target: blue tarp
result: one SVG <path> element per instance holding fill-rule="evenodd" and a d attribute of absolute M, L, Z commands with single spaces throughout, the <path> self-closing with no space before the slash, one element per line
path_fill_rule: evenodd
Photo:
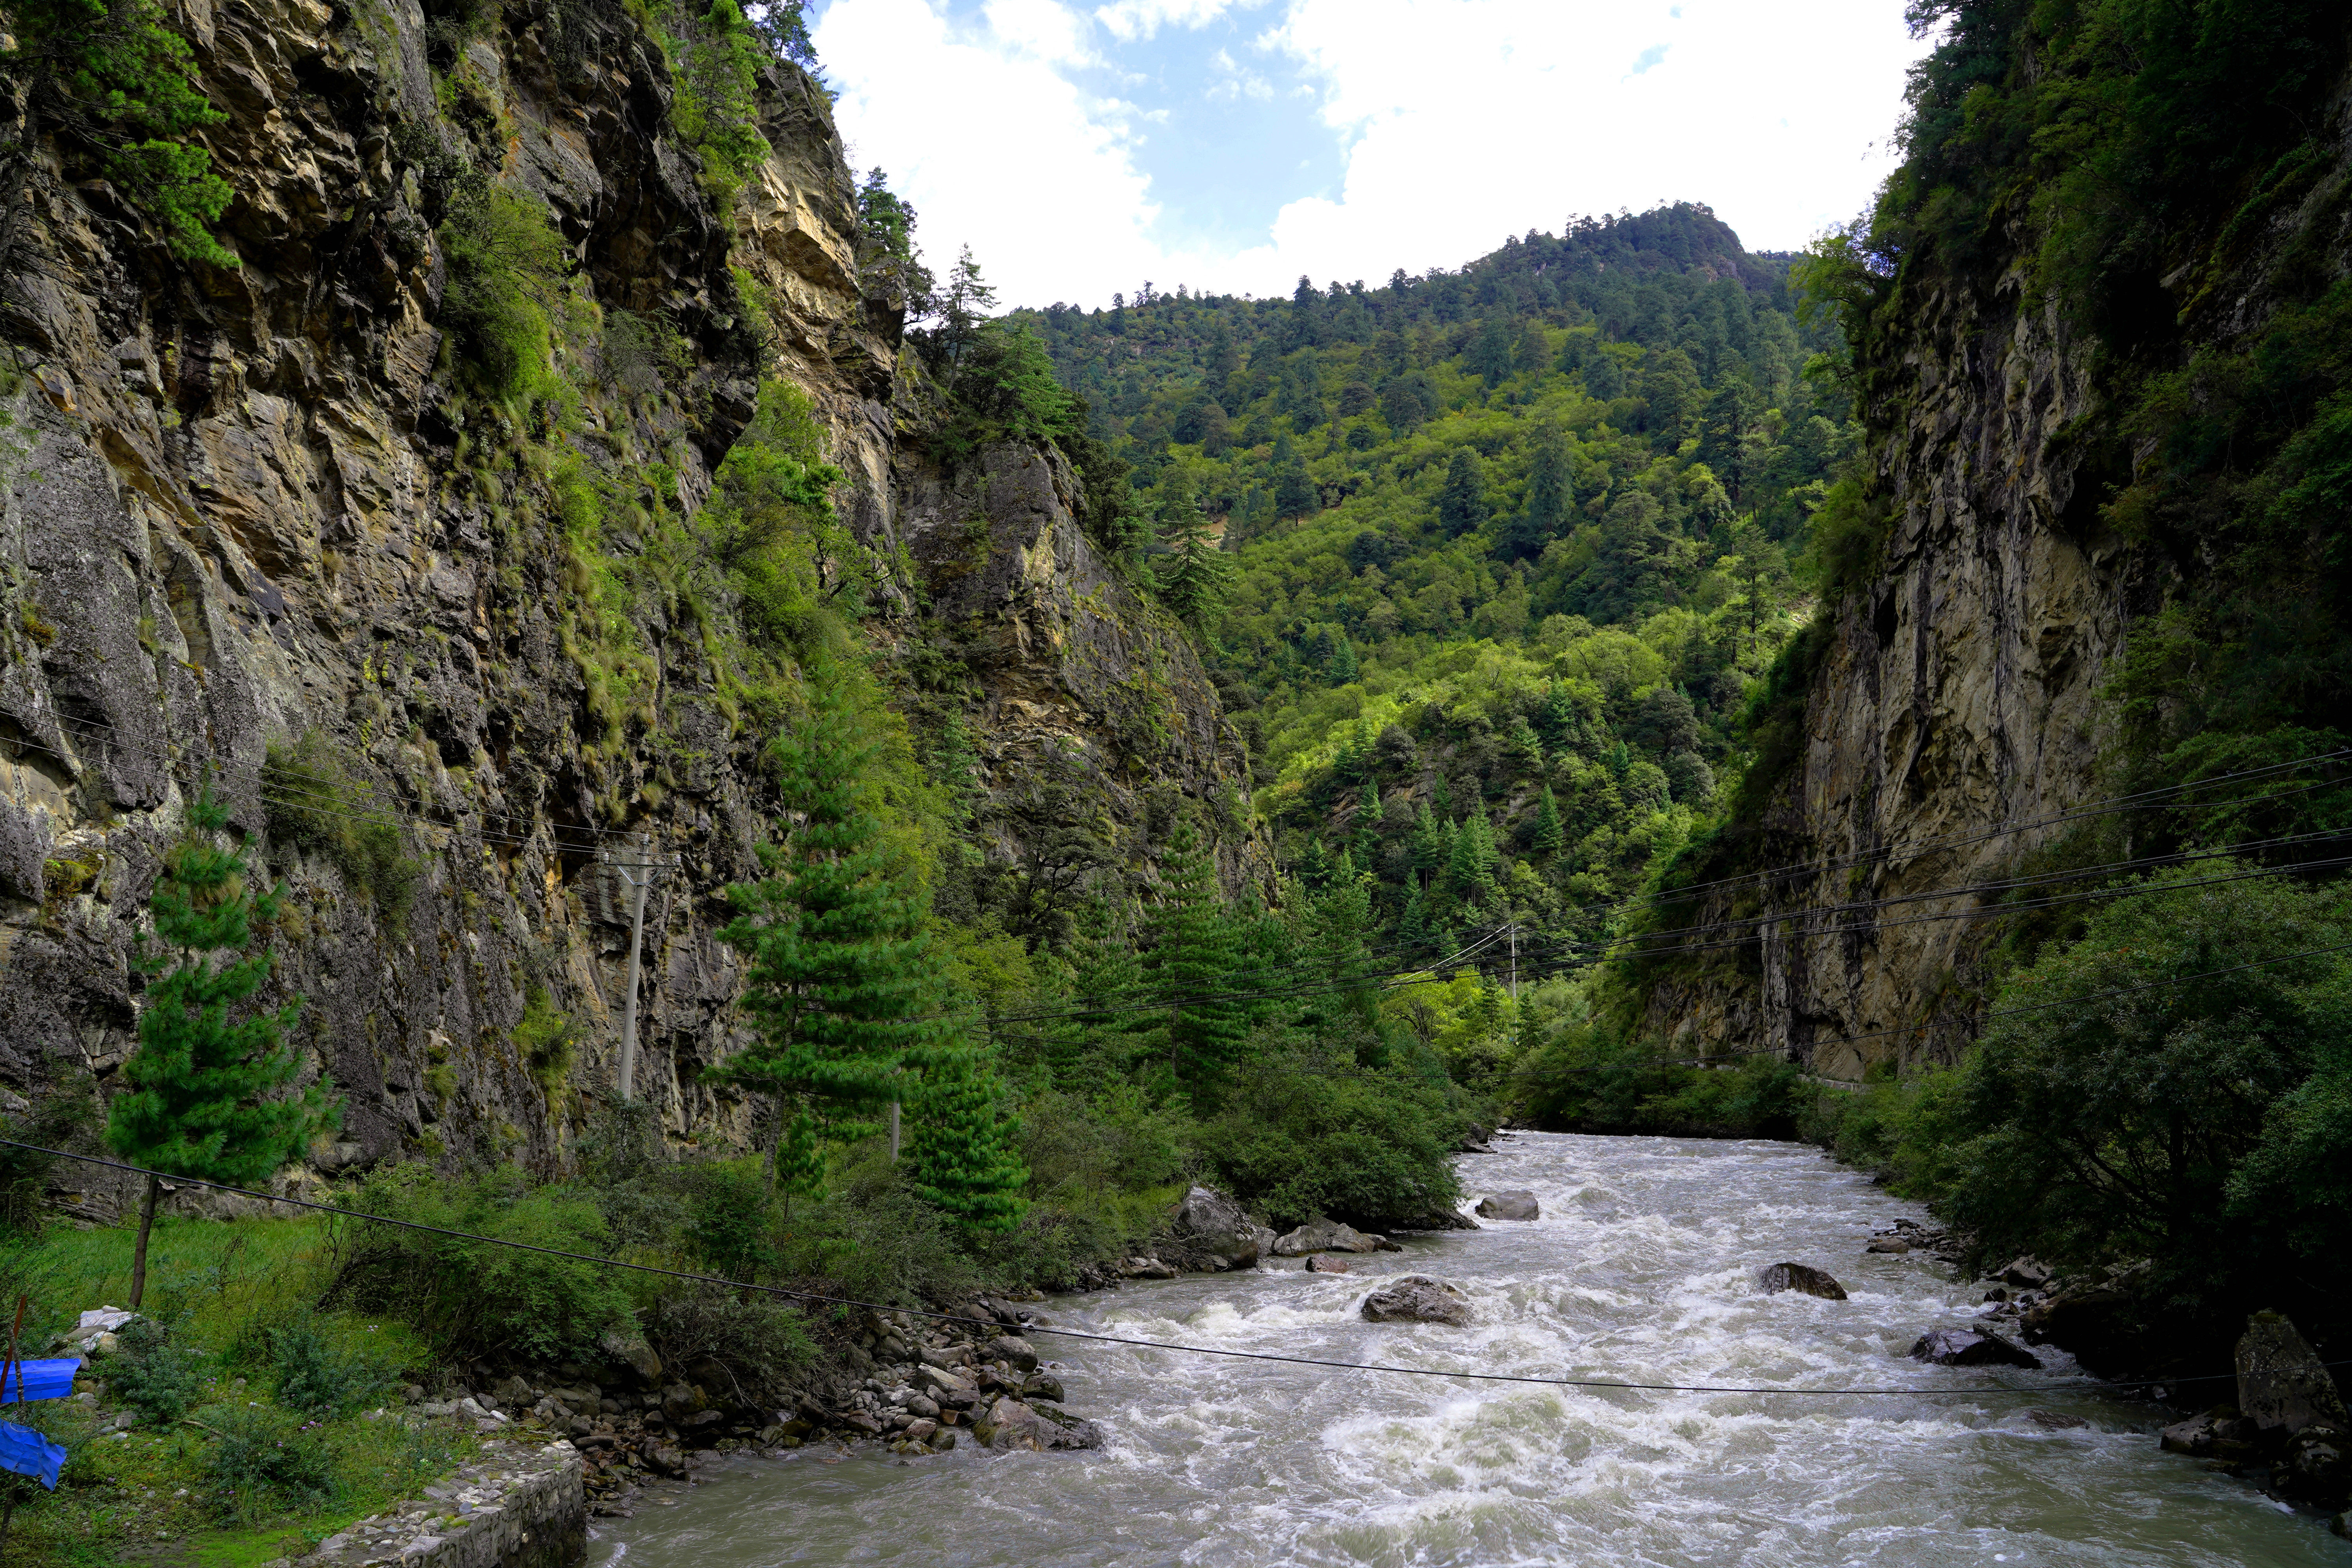
<path fill-rule="evenodd" d="M 0 1422 L 0 1470 L 37 1478 L 46 1488 L 54 1491 L 67 1451 L 33 1429 L 15 1423 Z"/>
<path fill-rule="evenodd" d="M 22 1370 L 24 1396 L 27 1401 L 64 1397 L 70 1394 L 73 1378 L 82 1363 L 78 1357 L 26 1361 L 7 1366 L 5 1389 L 0 1389 L 0 1405 L 16 1403 L 18 1397 L 18 1364 Z"/>

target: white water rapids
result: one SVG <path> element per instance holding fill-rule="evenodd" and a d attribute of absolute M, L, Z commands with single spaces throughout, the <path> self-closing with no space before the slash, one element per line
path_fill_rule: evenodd
<path fill-rule="evenodd" d="M 1280 1268 L 1143 1284 L 1043 1304 L 1055 1325 L 1162 1341 L 1427 1368 L 1649 1382 L 1973 1390 L 1968 1396 L 1688 1394 L 1568 1389 L 1268 1364 L 1033 1336 L 1067 1384 L 1068 1407 L 1104 1427 L 1108 1447 L 1093 1454 L 953 1452 L 905 1464 L 875 1445 L 737 1459 L 631 1520 L 597 1520 L 591 1568 L 770 1568 L 770 1564 L 879 1563 L 1045 1568 L 1174 1564 L 1716 1565 L 2267 1565 L 2352 1563 L 2325 1523 L 2157 1447 L 2159 1411 L 2078 1390 L 2013 1394 L 2081 1375 L 2062 1355 L 2037 1373 L 1923 1366 L 1904 1354 L 1923 1329 L 1972 1316 L 1977 1301 L 1926 1256 L 1864 1256 L 1871 1231 L 1920 1213 L 1807 1148 L 1790 1144 L 1523 1134 L 1461 1164 L 1469 1194 L 1526 1187 L 1540 1199 L 1540 1220 L 1405 1241 L 1405 1252 L 1353 1258 L 1344 1277 Z M 1478 1314 L 1474 1328 L 1362 1322 L 1356 1307 L 1381 1277 L 1424 1272 L 1463 1287 Z M 1786 1259 L 1829 1268 L 1852 1294 L 1845 1303 L 1759 1291 L 1756 1270 Z M 2051 1427 L 2034 1411 L 2082 1417 L 2086 1427 Z"/>

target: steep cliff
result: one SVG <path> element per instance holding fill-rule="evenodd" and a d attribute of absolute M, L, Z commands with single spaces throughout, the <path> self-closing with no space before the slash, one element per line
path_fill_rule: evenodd
<path fill-rule="evenodd" d="M 2150 812 L 2054 821 L 2090 801 L 2325 751 L 2345 711 L 2331 669 L 2341 591 L 2331 520 L 2284 514 L 2275 499 L 2335 461 L 2324 412 L 2341 385 L 2340 301 L 2352 269 L 2352 138 L 2340 18 L 2217 43 L 2183 76 L 2165 37 L 2138 58 L 2021 24 L 1973 22 L 1940 49 L 1915 119 L 1912 163 L 1889 185 L 1873 226 L 1832 252 L 1816 279 L 1844 299 L 1869 446 L 1853 488 L 1871 568 L 1834 586 L 1822 619 L 1790 656 L 1802 716 L 1764 714 L 1759 808 L 1689 858 L 1675 879 L 1703 886 L 1652 916 L 1656 952 L 1639 963 L 1642 1033 L 1701 1054 L 1770 1051 L 1845 1079 L 1874 1063 L 1949 1059 L 1977 1031 L 2002 922 L 1984 885 L 2072 858 L 2083 864 L 2256 837 L 2254 817 L 2189 833 Z M 2104 118 L 2053 155 L 2000 137 L 2070 92 L 2105 94 Z M 2196 93 L 2237 93 L 2228 160 L 2211 153 L 2196 182 L 2144 149 L 2189 147 L 2221 122 L 2193 111 Z M 1936 118 L 2004 57 L 2011 72 L 1971 131 Z"/>
<path fill-rule="evenodd" d="M 646 911 L 642 1086 L 681 1139 L 740 1137 L 753 1110 L 697 1080 L 737 1039 L 738 959 L 718 940 L 727 881 L 754 874 L 771 799 L 761 756 L 804 671 L 801 644 L 769 635 L 702 521 L 720 462 L 778 381 L 800 390 L 844 479 L 832 500 L 848 531 L 814 534 L 805 565 L 830 600 L 850 576 L 871 580 L 870 610 L 845 629 L 887 693 L 928 692 L 970 728 L 984 788 L 1015 783 L 1043 745 L 1073 746 L 1095 767 L 1100 832 L 1139 858 L 1153 784 L 1218 802 L 1246 782 L 1246 762 L 1184 637 L 1102 563 L 1072 514 L 1078 480 L 1051 450 L 1002 447 L 951 475 L 925 454 L 930 408 L 900 355 L 905 300 L 863 256 L 855 191 L 823 89 L 790 64 L 758 68 L 759 155 L 732 184 L 679 126 L 683 78 L 643 10 L 587 2 L 510 6 L 488 32 L 409 0 L 190 0 L 176 16 L 221 122 L 202 136 L 236 196 L 217 227 L 237 267 L 179 262 L 79 143 L 15 98 L 0 322 L 9 347 L 0 579 L 0 1080 L 20 1097 L 110 1077 L 133 1044 L 137 919 L 187 799 L 214 788 L 293 896 L 276 933 L 277 986 L 309 998 L 297 1036 L 349 1102 L 329 1169 L 403 1151 L 557 1164 L 589 1097 L 612 1084 L 628 916 L 614 862 L 664 860 Z M 460 306 L 548 323 L 498 395 L 467 369 Z M 1228 870 L 1255 875 L 1260 854 L 1235 823 Z M 513 256 L 551 230 L 546 266 L 532 275 Z M 916 658 L 944 625 L 957 633 L 944 663 Z M 489 226 L 471 260 L 453 237 L 467 220 Z"/>

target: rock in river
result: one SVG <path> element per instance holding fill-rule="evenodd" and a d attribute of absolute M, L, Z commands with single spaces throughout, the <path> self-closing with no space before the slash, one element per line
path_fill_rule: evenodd
<path fill-rule="evenodd" d="M 1783 1262 L 1762 1270 L 1759 1278 L 1760 1288 L 1769 1294 L 1793 1290 L 1825 1300 L 1846 1300 L 1847 1293 L 1837 1280 L 1826 1271 L 1794 1262 Z"/>
<path fill-rule="evenodd" d="M 2330 1373 L 2291 1322 L 2274 1311 L 2252 1314 L 2236 1350 L 2238 1407 L 2252 1423 L 2261 1440 L 2274 1443 L 2317 1424 L 2340 1429 L 2352 1425 Z"/>
<path fill-rule="evenodd" d="M 1455 1287 L 1425 1276 L 1405 1276 L 1370 1293 L 1360 1307 L 1362 1317 L 1370 1321 L 1431 1321 L 1467 1327 L 1474 1318 L 1466 1296 Z"/>
<path fill-rule="evenodd" d="M 1173 1228 L 1195 1247 L 1220 1258 L 1233 1268 L 1256 1265 L 1261 1256 L 1260 1230 L 1236 1202 L 1215 1189 L 1197 1184 L 1191 1188 L 1173 1215 Z"/>
<path fill-rule="evenodd" d="M 1349 1272 L 1349 1266 L 1345 1260 L 1322 1255 L 1309 1257 L 1306 1265 L 1306 1271 L 1312 1273 L 1344 1274 Z"/>
<path fill-rule="evenodd" d="M 1280 1237 L 1274 1246 L 1278 1256 L 1292 1257 L 1318 1252 L 1368 1253 L 1386 1249 L 1397 1249 L 1382 1237 L 1355 1230 L 1346 1225 L 1318 1215 L 1304 1225 Z"/>
<path fill-rule="evenodd" d="M 1914 1360 L 1955 1366 L 2007 1365 L 2037 1369 L 2042 1363 L 2031 1352 L 1998 1335 L 1967 1329 L 1940 1328 L 1923 1334 L 1909 1352 Z"/>
<path fill-rule="evenodd" d="M 1524 1189 L 1495 1193 L 1481 1200 L 1475 1207 L 1475 1213 L 1481 1218 L 1519 1221 L 1534 1221 L 1539 1218 L 1539 1205 L 1534 1194 Z"/>

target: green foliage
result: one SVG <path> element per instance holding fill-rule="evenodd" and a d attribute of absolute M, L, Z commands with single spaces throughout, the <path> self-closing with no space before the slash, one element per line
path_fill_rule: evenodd
<path fill-rule="evenodd" d="M 210 153 L 193 139 L 228 117 L 209 103 L 195 78 L 192 49 L 158 0 L 23 0 L 9 10 L 10 47 L 0 53 L 0 74 L 26 85 L 36 114 L 89 150 L 107 180 L 157 224 L 169 252 L 182 261 L 227 268 L 238 266 L 238 258 L 210 230 L 234 197 L 229 184 L 213 171 Z"/>
<path fill-rule="evenodd" d="M 914 1121 L 907 1152 L 906 1180 L 919 1196 L 962 1226 L 974 1231 L 1005 1231 L 1019 1224 L 1026 1205 L 1020 1194 L 1029 1177 L 1017 1154 L 1021 1120 L 1003 1114 L 1005 1089 L 983 1054 L 965 1047 L 931 1052 L 917 1079 L 909 1107 Z"/>
<path fill-rule="evenodd" d="M 480 172 L 469 172 L 456 182 L 438 236 L 449 271 L 437 318 L 451 334 L 453 347 L 480 389 L 496 399 L 541 395 L 552 386 L 553 312 L 569 284 L 571 255 L 539 198 L 493 183 Z"/>
<path fill-rule="evenodd" d="M 426 1336 L 439 1353 L 452 1357 L 493 1356 L 551 1362 L 594 1356 L 601 1334 L 631 1322 L 631 1298 L 608 1270 L 597 1265 L 480 1242 L 352 1220 L 337 1220 L 334 1272 L 325 1298 L 331 1304 L 398 1312 Z M 597 1258 L 609 1246 L 608 1227 L 593 1205 L 553 1189 L 534 1189 L 512 1173 L 442 1179 L 420 1165 L 379 1170 L 340 1201 L 352 1210 Z"/>
<path fill-rule="evenodd" d="M 1362 1069 L 1345 1053 L 1294 1038 L 1271 1047 L 1231 1092 L 1223 1110 L 1201 1127 L 1201 1148 L 1243 1202 L 1264 1212 L 1277 1227 L 1295 1226 L 1319 1212 L 1375 1227 L 1412 1224 L 1452 1208 L 1460 1196 L 1450 1157 L 1470 1131 L 1470 1121 L 1437 1071 Z"/>
<path fill-rule="evenodd" d="M 377 805 L 375 786 L 362 779 L 351 761 L 319 730 L 307 731 L 292 748 L 275 742 L 268 747 L 265 774 L 268 830 L 271 839 L 306 853 L 322 854 L 340 868 L 349 889 L 367 894 L 387 921 L 396 929 L 407 914 L 425 868 L 404 853 L 400 829 Z"/>
<path fill-rule="evenodd" d="M 676 94 L 671 111 L 681 138 L 701 156 L 703 187 L 724 216 L 752 169 L 772 149 L 759 132 L 758 72 L 769 47 L 734 0 L 711 0 L 707 11 L 695 15 L 688 7 L 666 6 L 657 14 L 667 35 Z M 794 5 L 783 26 L 805 45 L 806 34 Z"/>
<path fill-rule="evenodd" d="M 2153 879 L 2145 893 L 2105 906 L 2089 918 L 2080 941 L 2049 952 L 2002 986 L 1994 1011 L 2039 1008 L 1996 1019 L 1963 1068 L 1953 1094 L 1954 1170 L 1939 1206 L 1993 1254 L 2019 1248 L 2071 1263 L 2157 1259 L 2159 1288 L 2212 1323 L 2269 1301 L 2339 1321 L 2347 1274 L 2337 1242 L 2347 1217 L 2342 1168 L 2352 1154 L 2341 1110 L 2352 1065 L 2343 1047 L 2352 1025 L 2352 967 L 2342 953 L 2294 956 L 2352 941 L 2352 910 L 2340 889 L 2262 881 L 2191 887 L 2216 868 L 2210 864 Z"/>
<path fill-rule="evenodd" d="M 510 1034 L 512 1041 L 527 1072 L 552 1105 L 560 1100 L 566 1086 L 578 1043 L 571 1017 L 555 1007 L 547 986 L 535 985 L 527 995 L 525 1012 Z"/>
<path fill-rule="evenodd" d="M 1136 1026 L 1149 1031 L 1150 1050 L 1198 1110 L 1215 1107 L 1238 1067 L 1251 1053 L 1245 1008 L 1223 994 L 1234 989 L 1238 938 L 1217 880 L 1213 854 L 1190 818 L 1179 819 L 1165 848 L 1163 884 L 1146 918 L 1143 979 L 1155 994 L 1167 999 L 1163 1016 Z"/>
<path fill-rule="evenodd" d="M 704 1287 L 665 1293 L 644 1313 L 646 1340 L 667 1365 L 688 1366 L 706 1361 L 717 1364 L 730 1381 L 728 1393 L 742 1404 L 773 1406 L 793 1393 L 795 1379 L 814 1357 L 815 1348 L 798 1312 L 766 1297 L 748 1301 L 719 1288 Z"/>
<path fill-rule="evenodd" d="M 173 1422 L 183 1416 L 196 1401 L 201 1388 L 205 1358 L 184 1344 L 167 1327 L 146 1317 L 127 1323 L 118 1334 L 118 1351 L 108 1367 L 108 1383 L 112 1395 L 151 1422 Z"/>
<path fill-rule="evenodd" d="M 868 575 L 857 565 L 867 558 L 838 521 L 829 497 L 844 476 L 823 458 L 823 435 L 807 395 L 780 378 L 762 382 L 755 416 L 719 464 L 712 493 L 697 522 L 739 593 L 747 630 L 760 644 L 807 658 L 823 653 L 839 627 L 840 603 L 849 614 L 862 608 Z M 825 583 L 819 563 L 835 562 L 835 579 Z"/>
<path fill-rule="evenodd" d="M 1163 510 L 1161 535 L 1165 553 L 1154 563 L 1153 580 L 1160 597 L 1181 619 L 1205 635 L 1220 616 L 1234 568 L 1234 560 L 1220 549 L 1193 495 L 1181 488 Z"/>
<path fill-rule="evenodd" d="M 206 1499 L 218 1517 L 250 1521 L 274 1510 L 300 1509 L 323 1500 L 334 1493 L 337 1480 L 330 1449 L 303 1429 L 299 1418 L 280 1410 L 221 1405 L 205 1407 L 197 1417 L 215 1438 L 205 1461 Z"/>
<path fill-rule="evenodd" d="M 207 794 L 188 807 L 188 829 L 169 852 L 151 902 L 154 931 L 147 966 L 161 976 L 148 985 L 139 1018 L 139 1047 L 121 1069 L 127 1089 L 112 1100 L 104 1137 L 109 1150 L 131 1163 L 175 1174 L 238 1185 L 261 1185 L 340 1119 L 321 1083 L 288 1094 L 305 1063 L 299 1052 L 280 1046 L 280 1036 L 299 1016 L 299 998 L 269 1014 L 246 1008 L 268 977 L 268 952 L 224 963 L 213 957 L 249 948 L 255 921 L 277 918 L 278 893 L 253 893 L 242 852 L 218 847 L 228 816 Z"/>

